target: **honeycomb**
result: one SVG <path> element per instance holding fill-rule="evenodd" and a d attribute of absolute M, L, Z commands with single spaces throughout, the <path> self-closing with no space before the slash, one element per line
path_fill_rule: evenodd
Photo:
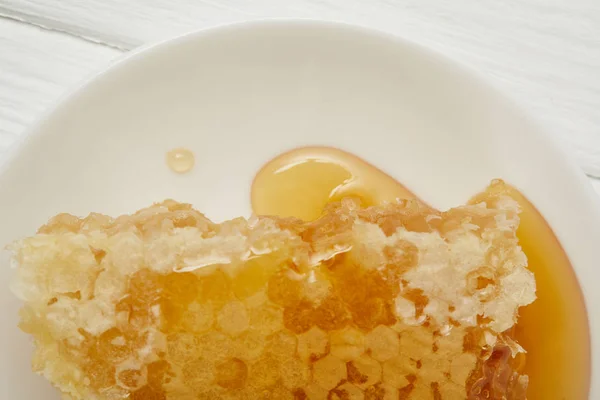
<path fill-rule="evenodd" d="M 190 400 L 195 399 L 365 399 L 524 399 L 528 378 L 519 372 L 525 352 L 510 336 L 519 308 L 535 300 L 535 281 L 517 241 L 518 207 L 511 199 L 499 197 L 490 202 L 438 212 L 414 200 L 367 208 L 350 198 L 330 205 L 319 220 L 312 222 L 264 216 L 215 224 L 190 206 L 170 200 L 116 219 L 94 213 L 82 219 L 64 213 L 55 217 L 33 236 L 11 246 L 18 266 L 13 290 L 23 301 L 20 328 L 34 338 L 33 369 L 48 379 L 66 399 Z"/>

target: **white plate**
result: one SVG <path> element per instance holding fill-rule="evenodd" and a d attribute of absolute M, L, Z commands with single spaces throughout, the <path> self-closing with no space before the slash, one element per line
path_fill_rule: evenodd
<path fill-rule="evenodd" d="M 514 106 L 468 71 L 426 50 L 389 35 L 332 23 L 272 21 L 229 26 L 191 34 L 130 55 L 70 94 L 32 129 L 25 141 L 0 171 L 0 244 L 30 234 L 53 214 L 66 211 L 82 215 L 92 211 L 114 214 L 131 211 L 167 197 L 190 202 L 216 220 L 250 214 L 249 187 L 254 174 L 264 162 L 284 151 L 301 145 L 332 145 L 355 153 L 391 174 L 433 205 L 444 208 L 462 203 L 498 176 L 519 188 L 544 214 L 565 247 L 583 287 L 589 311 L 593 341 L 593 398 L 600 395 L 600 291 L 595 287 L 600 277 L 598 268 L 600 219 L 596 196 L 580 172 L 547 137 L 532 126 Z M 0 300 L 3 304 L 0 370 L 4 400 L 58 399 L 50 386 L 30 372 L 28 339 L 16 329 L 18 302 L 4 288 Z M 165 167 L 165 151 L 182 146 L 193 150 L 198 158 L 192 173 L 176 176 Z M 0 276 L 6 284 L 11 273 L 4 267 Z"/>

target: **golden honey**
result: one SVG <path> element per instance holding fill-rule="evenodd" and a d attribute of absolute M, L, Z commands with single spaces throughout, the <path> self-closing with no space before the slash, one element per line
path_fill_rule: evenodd
<path fill-rule="evenodd" d="M 83 219 L 66 213 L 55 216 L 34 235 L 11 245 L 17 267 L 13 290 L 22 301 L 20 328 L 32 336 L 35 346 L 32 368 L 50 381 L 67 400 L 211 400 L 215 399 L 364 400 L 525 400 L 528 386 L 530 399 L 585 399 L 589 383 L 589 338 L 581 294 L 568 260 L 544 219 L 522 195 L 501 181 L 495 181 L 468 204 L 441 212 L 416 199 L 398 182 L 362 160 L 336 149 L 307 147 L 284 154 L 265 166 L 258 174 L 252 188 L 252 205 L 261 216 L 214 223 L 190 205 L 168 200 L 117 218 L 92 213 Z"/>
<path fill-rule="evenodd" d="M 193 167 L 195 163 L 195 157 L 192 151 L 184 148 L 177 148 L 170 151 L 166 153 L 166 162 L 168 167 L 174 172 L 182 174 L 190 171 Z"/>
<path fill-rule="evenodd" d="M 533 304 L 523 308 L 513 334 L 515 339 L 527 350 L 526 356 L 519 359 L 518 369 L 529 376 L 528 400 L 548 400 L 555 399 L 582 400 L 587 399 L 590 381 L 590 339 L 586 312 L 582 293 L 569 260 L 549 225 L 531 203 L 517 190 L 507 185 L 492 185 L 488 190 L 473 197 L 471 204 L 484 202 L 499 191 L 517 201 L 521 207 L 520 224 L 517 233 L 521 245 L 528 259 L 530 269 L 534 272 L 537 284 L 537 299 Z M 338 149 L 323 147 L 308 147 L 294 150 L 281 155 L 265 165 L 256 176 L 251 190 L 251 199 L 254 212 L 260 214 L 283 216 L 292 216 L 309 220 L 317 218 L 328 203 L 346 196 L 357 197 L 370 206 L 401 198 L 411 198 L 415 197 L 406 187 L 375 167 L 355 156 Z"/>

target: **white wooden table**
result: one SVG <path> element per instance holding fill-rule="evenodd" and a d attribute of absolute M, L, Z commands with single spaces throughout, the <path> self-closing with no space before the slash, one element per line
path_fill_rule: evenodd
<path fill-rule="evenodd" d="M 389 31 L 427 46 L 478 70 L 493 84 L 517 102 L 552 135 L 571 151 L 583 170 L 591 177 L 600 178 L 600 0 L 233 0 L 0 0 L 0 156 L 38 115 L 67 89 L 89 74 L 103 68 L 116 57 L 140 45 L 197 29 L 234 21 L 272 17 L 299 17 L 346 21 Z M 591 182 L 600 194 L 600 180 L 589 178 Z"/>

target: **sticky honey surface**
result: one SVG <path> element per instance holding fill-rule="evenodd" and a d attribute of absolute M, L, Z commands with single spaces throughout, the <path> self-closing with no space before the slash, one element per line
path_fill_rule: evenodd
<path fill-rule="evenodd" d="M 252 202 L 257 213 L 272 215 L 214 223 L 189 205 L 169 200 L 118 218 L 93 213 L 83 219 L 66 213 L 54 217 L 35 234 L 12 245 L 18 273 L 12 288 L 23 302 L 20 328 L 33 336 L 35 344 L 33 368 L 60 390 L 65 399 L 195 400 L 199 399 L 482 400 L 510 398 L 516 400 L 533 399 L 586 399 L 589 382 L 589 337 L 581 294 L 565 253 L 542 217 L 521 194 L 501 181 L 495 181 L 468 204 L 440 212 L 417 199 L 399 183 L 366 162 L 334 148 L 308 148 L 287 153 L 269 163 L 258 174 L 252 188 Z"/>
<path fill-rule="evenodd" d="M 495 185 L 473 197 L 471 204 L 487 201 L 500 193 L 509 196 L 519 203 L 521 209 L 520 224 L 517 233 L 521 245 L 529 261 L 529 267 L 535 274 L 537 285 L 537 300 L 531 305 L 522 309 L 514 334 L 515 338 L 527 351 L 526 357 L 520 359 L 520 369 L 530 377 L 528 395 L 529 400 L 562 399 L 582 400 L 588 397 L 590 377 L 590 343 L 588 323 L 582 293 L 569 260 L 552 230 L 539 212 L 519 191 L 508 185 Z M 325 147 L 310 147 L 293 150 L 274 159 L 258 173 L 252 188 L 252 206 L 257 213 L 308 218 L 315 218 L 322 212 L 324 205 L 343 196 L 355 196 L 370 204 L 379 204 L 399 198 L 415 198 L 414 194 L 400 183 L 376 167 L 353 155 L 337 149 Z"/>

